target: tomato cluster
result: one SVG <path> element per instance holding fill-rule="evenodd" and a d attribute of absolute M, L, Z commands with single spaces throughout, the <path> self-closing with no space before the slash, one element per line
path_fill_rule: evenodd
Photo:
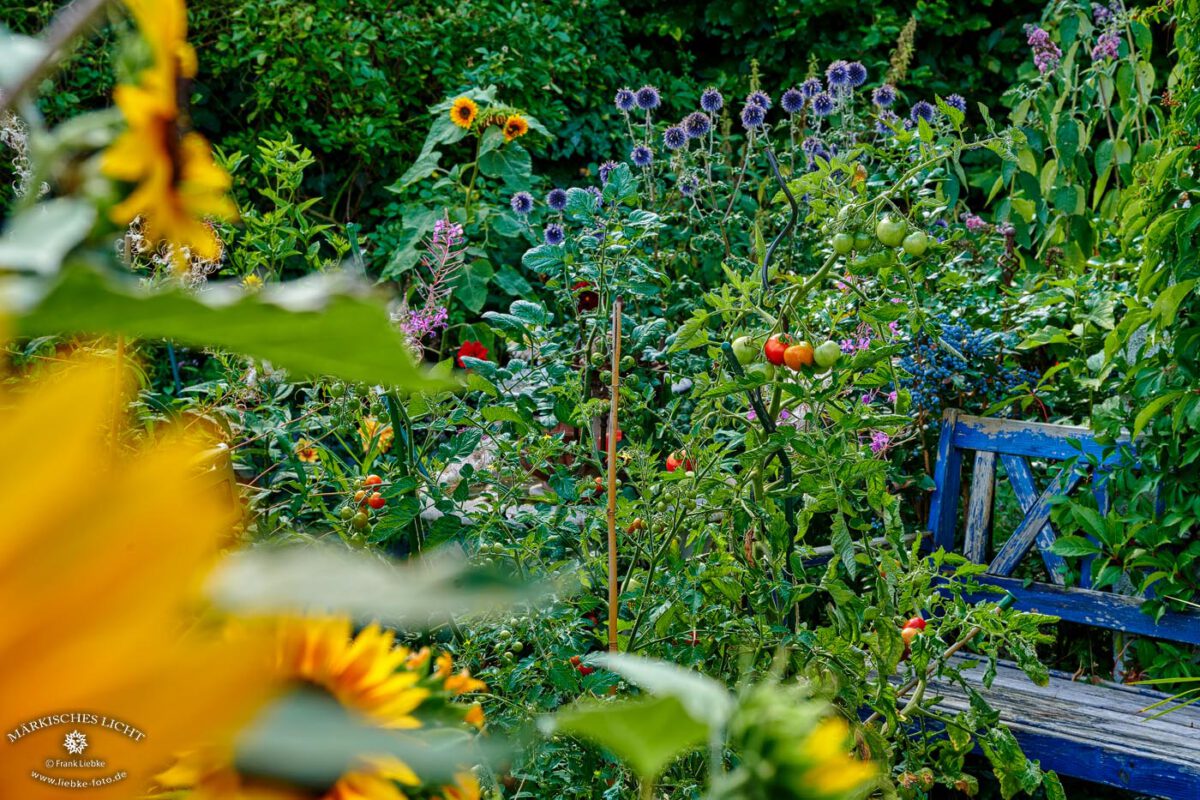
<path fill-rule="evenodd" d="M 914 639 L 926 630 L 926 622 L 921 616 L 916 616 L 909 619 L 904 625 L 901 630 L 901 637 L 904 642 L 904 652 L 903 657 L 906 658 L 910 655 L 910 647 Z"/>
<path fill-rule="evenodd" d="M 371 523 L 367 509 L 380 510 L 386 507 L 387 501 L 383 494 L 374 487 L 381 487 L 383 483 L 382 478 L 375 474 L 369 474 L 362 482 L 363 488 L 356 490 L 352 496 L 352 502 L 342 507 L 339 513 L 342 520 L 349 522 L 355 530 L 363 530 Z"/>
<path fill-rule="evenodd" d="M 776 366 L 786 365 L 790 369 L 797 372 L 815 366 L 824 371 L 832 368 L 841 357 L 841 348 L 836 342 L 827 341 L 815 347 L 808 341 L 793 342 L 787 334 L 777 334 L 769 337 L 763 348 L 764 355 L 769 363 Z"/>

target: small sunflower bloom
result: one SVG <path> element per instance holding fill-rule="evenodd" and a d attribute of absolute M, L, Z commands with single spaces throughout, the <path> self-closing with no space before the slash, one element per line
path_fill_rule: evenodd
<path fill-rule="evenodd" d="M 460 96 L 454 100 L 450 109 L 450 117 L 453 123 L 459 127 L 465 129 L 470 129 L 476 119 L 478 112 L 478 105 L 471 98 L 464 96 Z"/>
<path fill-rule="evenodd" d="M 503 131 L 506 141 L 510 142 L 527 134 L 529 130 L 529 126 L 527 120 L 522 116 L 518 114 L 514 114 L 509 116 L 505 122 Z"/>
<path fill-rule="evenodd" d="M 303 463 L 315 463 L 319 461 L 319 454 L 317 450 L 310 441 L 303 439 L 296 444 L 295 453 L 299 461 Z"/>
<path fill-rule="evenodd" d="M 380 453 L 385 453 L 389 451 L 394 439 L 394 432 L 391 425 L 382 425 L 375 416 L 367 416 L 361 421 L 358 431 L 364 450 L 369 450 L 374 444 Z"/>

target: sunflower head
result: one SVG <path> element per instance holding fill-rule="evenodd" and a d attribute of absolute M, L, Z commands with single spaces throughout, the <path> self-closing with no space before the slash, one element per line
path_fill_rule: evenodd
<path fill-rule="evenodd" d="M 450 110 L 450 118 L 454 124 L 464 129 L 470 129 L 476 118 L 478 111 L 478 106 L 470 97 L 462 96 L 454 100 Z"/>
<path fill-rule="evenodd" d="M 295 453 L 298 459 L 303 463 L 316 463 L 319 459 L 319 454 L 316 448 L 307 440 L 300 440 L 295 447 Z"/>
<path fill-rule="evenodd" d="M 506 141 L 512 141 L 528 133 L 529 127 L 528 123 L 525 118 L 518 114 L 511 114 L 504 123 L 504 134 Z"/>
<path fill-rule="evenodd" d="M 369 451 L 374 445 L 381 454 L 389 451 L 394 439 L 394 432 L 391 425 L 383 425 L 375 416 L 368 416 L 363 418 L 358 430 L 364 450 Z"/>

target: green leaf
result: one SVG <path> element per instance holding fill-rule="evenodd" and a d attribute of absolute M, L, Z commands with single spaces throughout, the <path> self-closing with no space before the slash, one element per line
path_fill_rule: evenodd
<path fill-rule="evenodd" d="M 1064 536 L 1055 540 L 1051 547 L 1051 551 L 1063 557 L 1084 557 L 1100 553 L 1101 549 L 1095 544 L 1084 537 L 1076 536 Z"/>
<path fill-rule="evenodd" d="M 490 263 L 482 259 L 477 259 L 465 265 L 459 274 L 459 278 L 455 286 L 454 295 L 469 310 L 473 312 L 479 312 L 485 303 L 488 295 L 488 285 L 494 273 L 493 269 Z"/>
<path fill-rule="evenodd" d="M 533 290 L 531 285 L 520 273 L 508 266 L 504 266 L 493 276 L 493 282 L 503 291 L 510 296 L 521 297 L 530 295 Z"/>
<path fill-rule="evenodd" d="M 502 148 L 490 151 L 481 156 L 478 163 L 480 171 L 486 176 L 503 180 L 508 187 L 515 189 L 525 189 L 529 187 L 532 170 L 531 156 L 527 150 L 518 143 L 513 142 Z"/>
<path fill-rule="evenodd" d="M 544 244 L 527 250 L 522 257 L 522 266 L 534 273 L 546 274 L 557 273 L 563 262 L 563 251 L 561 247 Z"/>
<path fill-rule="evenodd" d="M 420 370 L 383 304 L 369 299 L 364 289 L 344 275 L 326 273 L 246 293 L 236 286 L 212 284 L 202 292 L 192 293 L 175 286 L 150 291 L 127 279 L 79 265 L 69 266 L 48 290 L 39 280 L 9 283 L 0 297 L 0 307 L 11 315 L 16 334 L 31 337 L 62 334 L 121 334 L 138 338 L 168 339 L 193 347 L 215 347 L 270 361 L 274 366 L 307 376 L 328 375 L 356 382 L 390 385 L 406 391 L 446 389 L 456 384 L 450 379 Z"/>
<path fill-rule="evenodd" d="M 692 720 L 706 726 L 711 734 L 723 729 L 734 710 L 734 698 L 722 683 L 699 673 L 668 662 L 619 653 L 608 653 L 593 657 L 588 660 L 619 674 L 631 682 L 656 695 L 665 695 L 677 697 Z"/>
<path fill-rule="evenodd" d="M 1152 310 L 1154 316 L 1160 318 L 1162 327 L 1169 327 L 1173 325 L 1178 308 L 1187 294 L 1191 292 L 1196 283 L 1195 279 L 1182 281 L 1164 290 L 1155 301 Z"/>
<path fill-rule="evenodd" d="M 1136 415 L 1132 436 L 1135 440 L 1157 413 L 1168 405 L 1184 395 L 1184 391 L 1173 391 L 1153 399 Z"/>
<path fill-rule="evenodd" d="M 834 550 L 840 559 L 851 579 L 855 578 L 857 573 L 857 563 L 854 558 L 855 552 L 854 543 L 844 518 L 841 514 L 836 514 L 833 519 L 831 534 L 831 543 Z"/>
<path fill-rule="evenodd" d="M 30 271 L 45 274 L 56 272 L 69 252 L 86 237 L 96 220 L 96 211 L 94 205 L 81 200 L 63 198 L 51 200 L 31 207 L 10 218 L 0 239 L 0 268 L 16 271 Z"/>
<path fill-rule="evenodd" d="M 543 730 L 549 733 L 566 733 L 589 740 L 607 749 L 627 762 L 644 782 L 652 781 L 668 765 L 682 754 L 703 744 L 707 739 L 707 728 L 693 720 L 676 696 L 649 696 L 627 701 L 582 704 L 562 711 L 542 723 Z"/>

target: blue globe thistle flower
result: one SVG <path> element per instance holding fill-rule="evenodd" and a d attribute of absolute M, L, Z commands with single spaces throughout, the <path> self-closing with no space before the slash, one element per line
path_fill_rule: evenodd
<path fill-rule="evenodd" d="M 636 104 L 636 99 L 633 91 L 627 87 L 623 87 L 617 91 L 614 100 L 615 106 L 620 110 L 624 112 L 632 111 Z"/>
<path fill-rule="evenodd" d="M 592 195 L 596 198 L 597 208 L 603 207 L 603 195 L 601 190 L 597 187 L 593 186 L 585 187 L 585 191 Z"/>
<path fill-rule="evenodd" d="M 556 246 L 561 244 L 565 239 L 565 233 L 563 227 L 555 222 L 547 225 L 544 231 L 544 240 L 547 245 Z"/>
<path fill-rule="evenodd" d="M 700 100 L 700 105 L 703 110 L 709 113 L 715 113 L 721 110 L 724 105 L 724 100 L 722 94 L 714 87 L 708 87 L 702 94 Z"/>
<path fill-rule="evenodd" d="M 687 134 L 682 127 L 676 125 L 666 129 L 663 134 L 663 142 L 668 149 L 673 151 L 678 150 L 686 145 L 688 138 Z"/>
<path fill-rule="evenodd" d="M 890 108 L 895 102 L 897 97 L 895 88 L 889 84 L 884 84 L 875 89 L 872 94 L 872 101 L 874 105 L 880 108 Z"/>
<path fill-rule="evenodd" d="M 690 197 L 695 194 L 699 187 L 699 181 L 693 176 L 688 175 L 681 178 L 678 183 L 679 190 L 683 196 Z"/>
<path fill-rule="evenodd" d="M 754 91 L 747 96 L 746 101 L 749 104 L 757 105 L 761 107 L 765 110 L 769 110 L 772 106 L 772 102 L 770 96 L 766 93 L 762 91 Z"/>
<path fill-rule="evenodd" d="M 741 121 L 744 127 L 748 129 L 754 129 L 762 126 L 765 120 L 765 109 L 761 106 L 754 103 L 748 103 L 743 109 L 741 116 Z"/>
<path fill-rule="evenodd" d="M 566 208 L 567 200 L 567 193 L 564 189 L 558 188 L 554 188 L 546 195 L 546 203 L 552 210 L 561 211 Z"/>
<path fill-rule="evenodd" d="M 862 63 L 856 61 L 848 63 L 846 67 L 849 86 L 856 88 L 864 84 L 867 79 L 867 71 L 865 67 Z"/>
<path fill-rule="evenodd" d="M 910 113 L 910 118 L 914 123 L 919 119 L 923 119 L 927 122 L 932 122 L 936 112 L 935 107 L 926 101 L 919 101 L 912 106 Z"/>
<path fill-rule="evenodd" d="M 823 90 L 823 86 L 820 80 L 814 77 L 810 77 L 803 82 L 800 87 L 801 94 L 807 99 L 812 98 Z"/>
<path fill-rule="evenodd" d="M 781 107 L 789 114 L 797 114 L 803 107 L 805 98 L 800 89 L 792 88 L 784 92 L 781 98 Z"/>
<path fill-rule="evenodd" d="M 639 167 L 647 167 L 653 162 L 653 151 L 648 147 L 644 145 L 637 145 L 630 151 L 630 159 L 632 163 Z"/>
<path fill-rule="evenodd" d="M 617 163 L 611 160 L 607 160 L 598 167 L 598 175 L 601 185 L 606 185 L 611 171 L 617 167 Z"/>
<path fill-rule="evenodd" d="M 952 94 L 944 98 L 944 102 L 949 106 L 965 114 L 967 109 L 967 102 L 964 97 L 958 94 Z"/>
<path fill-rule="evenodd" d="M 828 84 L 831 89 L 839 89 L 844 88 L 850 85 L 850 78 L 847 61 L 839 60 L 833 62 L 827 67 L 826 74 L 826 79 Z"/>
<path fill-rule="evenodd" d="M 520 191 L 513 195 L 511 199 L 510 204 L 514 212 L 521 216 L 526 216 L 532 211 L 534 203 L 534 199 L 528 192 Z"/>
<path fill-rule="evenodd" d="M 636 106 L 644 110 L 650 110 L 658 108 L 661 103 L 661 98 L 657 89 L 651 85 L 646 85 L 637 90 L 635 97 Z"/>
<path fill-rule="evenodd" d="M 711 119 L 704 112 L 693 112 L 683 119 L 681 124 L 689 138 L 699 138 L 708 134 L 712 127 Z"/>
<path fill-rule="evenodd" d="M 879 115 L 875 127 L 877 133 L 885 136 L 895 134 L 892 125 L 898 122 L 899 118 L 895 113 L 889 110 L 884 110 Z"/>
<path fill-rule="evenodd" d="M 835 103 L 832 96 L 826 92 L 820 92 L 812 98 L 812 107 L 815 114 L 822 117 L 828 116 L 834 112 L 835 108 Z"/>

